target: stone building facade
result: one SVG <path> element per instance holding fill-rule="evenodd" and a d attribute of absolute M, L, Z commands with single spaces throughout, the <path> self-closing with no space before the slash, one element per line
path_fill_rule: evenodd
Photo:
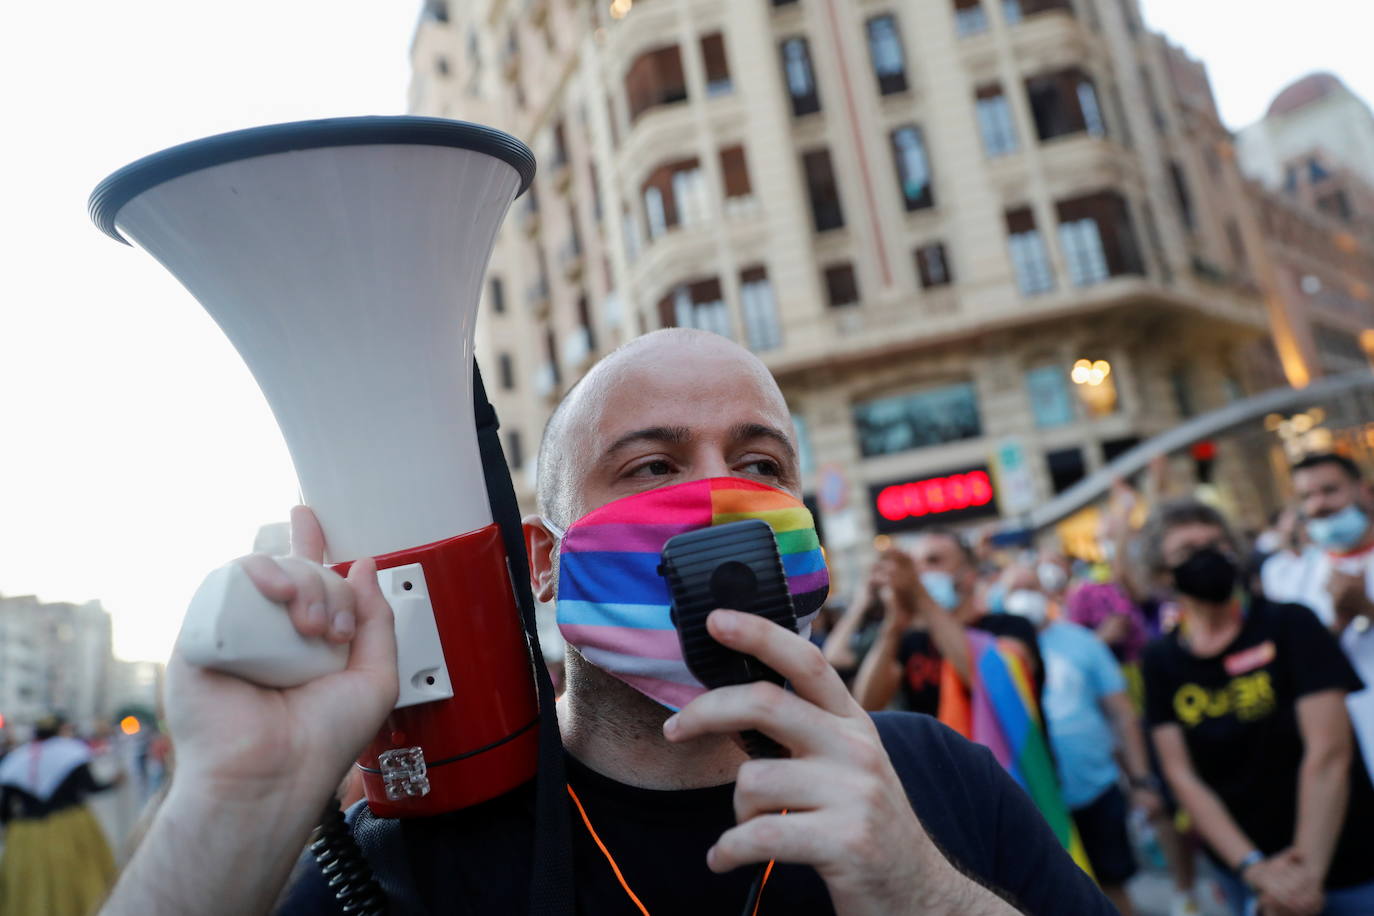
<path fill-rule="evenodd" d="M 538 438 L 550 408 L 596 358 L 638 334 L 670 324 L 714 329 L 754 349 L 776 375 L 798 422 L 810 498 L 841 576 L 869 555 L 876 534 L 903 536 L 933 523 L 973 525 L 1022 513 L 1146 437 L 1253 388 L 1242 352 L 1265 334 L 1269 316 L 1246 247 L 1261 235 L 1202 66 L 1144 28 L 1135 0 L 622 0 L 593 4 L 563 0 L 436 2 L 427 5 L 413 40 L 412 112 L 490 123 L 529 141 L 541 162 L 532 192 L 517 202 L 494 252 L 479 324 L 478 351 L 524 499 L 531 495 Z M 1222 447 L 1223 478 L 1242 488 L 1255 472 Z"/>

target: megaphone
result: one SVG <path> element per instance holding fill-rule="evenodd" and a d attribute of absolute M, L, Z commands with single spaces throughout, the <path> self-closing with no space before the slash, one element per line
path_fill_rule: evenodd
<path fill-rule="evenodd" d="M 493 798 L 532 778 L 537 767 L 538 712 L 528 645 L 513 590 L 512 571 L 488 498 L 474 424 L 473 335 L 484 272 L 502 219 L 533 178 L 535 157 L 520 141 L 490 128 L 432 117 L 372 117 L 311 121 L 248 129 L 184 144 L 138 160 L 106 178 L 90 197 L 92 220 L 114 239 L 136 243 L 166 267 L 207 310 L 238 350 L 266 397 L 289 448 L 304 500 L 317 513 L 335 570 L 363 557 L 376 557 L 380 584 L 396 614 L 400 702 L 358 761 L 371 811 L 382 818 L 437 814 Z M 178 645 L 189 660 L 272 686 L 295 685 L 346 665 L 347 650 L 298 636 L 282 608 L 264 600 L 235 564 L 211 574 L 191 603 Z"/>

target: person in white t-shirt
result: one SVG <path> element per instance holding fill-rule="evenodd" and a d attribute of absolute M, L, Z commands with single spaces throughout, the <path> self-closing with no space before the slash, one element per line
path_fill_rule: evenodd
<path fill-rule="evenodd" d="M 1342 455 L 1326 453 L 1309 456 L 1292 467 L 1293 481 L 1307 546 L 1300 548 L 1290 543 L 1267 559 L 1261 569 L 1261 586 L 1269 600 L 1307 605 L 1336 635 L 1365 685 L 1365 690 L 1347 695 L 1348 710 L 1367 762 L 1374 777 L 1374 626 L 1374 510 L 1374 500 L 1357 464 Z"/>

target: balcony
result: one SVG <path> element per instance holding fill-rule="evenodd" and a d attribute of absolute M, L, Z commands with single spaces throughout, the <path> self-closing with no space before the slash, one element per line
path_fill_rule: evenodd
<path fill-rule="evenodd" d="M 532 238 L 537 235 L 540 224 L 539 206 L 535 188 L 531 187 L 525 196 L 523 204 L 519 208 L 517 214 L 517 223 L 526 235 Z"/>
<path fill-rule="evenodd" d="M 594 355 L 591 332 L 586 326 L 579 326 L 565 340 L 563 346 L 563 363 L 575 373 L 579 373 L 589 366 Z"/>
<path fill-rule="evenodd" d="M 564 276 L 569 282 L 575 284 L 581 280 L 584 268 L 583 248 L 578 237 L 574 235 L 567 239 L 561 247 L 558 254 L 558 260 Z"/>
<path fill-rule="evenodd" d="M 551 181 L 559 194 L 566 194 L 570 191 L 572 172 L 568 157 L 564 154 L 559 153 L 553 158 L 549 167 Z"/>
<path fill-rule="evenodd" d="M 557 369 L 550 363 L 544 363 L 536 372 L 534 378 L 534 388 L 538 396 L 548 399 L 556 397 L 559 385 Z"/>
<path fill-rule="evenodd" d="M 542 320 L 548 317 L 551 303 L 550 298 L 550 289 L 546 279 L 540 278 L 527 287 L 525 296 L 527 308 L 532 316 L 537 319 Z"/>

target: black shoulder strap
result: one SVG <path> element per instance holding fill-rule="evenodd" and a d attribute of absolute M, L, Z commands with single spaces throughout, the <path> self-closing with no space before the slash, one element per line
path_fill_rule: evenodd
<path fill-rule="evenodd" d="M 574 889 L 569 808 L 562 745 L 557 720 L 553 687 L 541 651 L 535 617 L 535 604 L 529 584 L 528 559 L 522 530 L 520 510 L 498 434 L 499 420 L 487 397 L 478 366 L 474 360 L 474 400 L 476 428 L 488 496 L 493 515 L 501 531 L 535 673 L 540 718 L 538 771 L 536 778 L 536 814 L 529 916 L 574 916 Z"/>
<path fill-rule="evenodd" d="M 570 821 L 562 743 L 557 722 L 552 683 L 542 656 L 535 619 L 535 605 L 528 578 L 528 561 L 522 533 L 520 511 L 498 434 L 499 425 L 494 408 L 488 401 L 479 370 L 474 361 L 474 403 L 477 435 L 489 502 L 503 539 L 514 593 L 519 606 L 534 671 L 540 712 L 538 769 L 536 779 L 534 841 L 528 916 L 574 916 Z M 393 916 L 416 916 L 427 912 L 421 902 L 406 851 L 400 821 L 373 817 L 363 803 L 353 816 L 353 833 L 389 900 Z"/>

